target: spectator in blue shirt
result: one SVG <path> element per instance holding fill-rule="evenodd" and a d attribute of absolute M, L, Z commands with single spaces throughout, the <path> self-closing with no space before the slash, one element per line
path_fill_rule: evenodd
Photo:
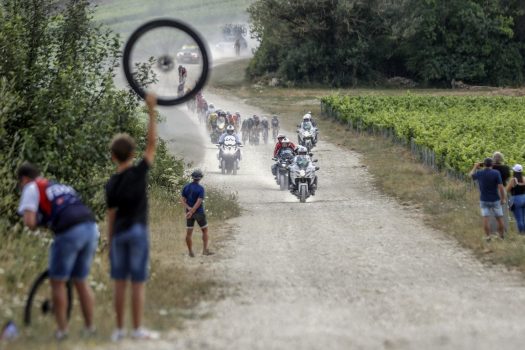
<path fill-rule="evenodd" d="M 202 230 L 203 248 L 203 255 L 210 255 L 214 254 L 208 249 L 208 225 L 205 213 L 204 207 L 205 189 L 199 183 L 203 176 L 202 170 L 195 170 L 191 175 L 193 182 L 186 185 L 183 189 L 181 195 L 181 202 L 185 209 L 187 225 L 186 243 L 187 245 L 190 257 L 195 257 L 192 247 L 192 238 L 193 228 L 196 220 Z"/>
<path fill-rule="evenodd" d="M 503 210 L 502 206 L 505 202 L 505 190 L 500 173 L 492 168 L 493 164 L 492 158 L 486 158 L 483 163 L 476 163 L 470 173 L 470 175 L 474 180 L 478 181 L 480 192 L 480 202 L 481 214 L 483 218 L 483 224 L 486 236 L 486 240 L 490 242 L 491 236 L 489 219 L 492 213 L 496 218 L 499 236 L 502 240 L 504 237 L 504 231 Z"/>

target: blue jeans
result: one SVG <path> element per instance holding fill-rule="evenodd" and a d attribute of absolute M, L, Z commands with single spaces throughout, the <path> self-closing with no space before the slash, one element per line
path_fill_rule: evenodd
<path fill-rule="evenodd" d="M 517 224 L 518 231 L 521 233 L 525 233 L 525 194 L 521 194 L 523 195 L 512 196 L 513 202 L 513 211 Z"/>
<path fill-rule="evenodd" d="M 492 215 L 492 214 L 497 217 L 503 217 L 503 210 L 500 200 L 492 202 L 480 201 L 481 215 L 484 217 L 488 217 Z"/>
<path fill-rule="evenodd" d="M 88 276 L 95 252 L 98 244 L 99 232 L 96 223 L 92 222 L 85 222 L 76 225 L 55 236 L 52 244 L 50 248 L 49 261 L 49 273 L 50 279 L 57 280 L 68 280 L 70 279 L 83 280 Z"/>
<path fill-rule="evenodd" d="M 112 238 L 110 251 L 111 273 L 111 278 L 115 280 L 125 280 L 129 278 L 134 282 L 143 282 L 147 279 L 147 275 L 149 255 L 149 243 L 147 227 L 141 223 L 137 223 L 126 230 L 115 233 Z"/>

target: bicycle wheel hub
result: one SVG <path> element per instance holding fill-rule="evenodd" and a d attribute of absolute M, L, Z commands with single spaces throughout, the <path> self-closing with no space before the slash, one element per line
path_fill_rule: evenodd
<path fill-rule="evenodd" d="M 157 61 L 158 65 L 158 67 L 161 71 L 165 73 L 171 71 L 176 66 L 172 57 L 168 55 L 164 55 L 164 56 L 159 57 Z"/>

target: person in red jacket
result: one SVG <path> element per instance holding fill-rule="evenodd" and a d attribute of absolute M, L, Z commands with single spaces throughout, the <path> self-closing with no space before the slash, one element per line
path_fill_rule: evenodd
<path fill-rule="evenodd" d="M 279 134 L 277 137 L 277 142 L 274 149 L 274 153 L 273 156 L 274 158 L 278 156 L 279 152 L 282 147 L 282 143 L 286 136 L 282 134 Z M 295 152 L 296 146 L 296 145 L 292 143 L 294 142 L 288 141 L 287 147 L 288 147 L 292 148 Z"/>

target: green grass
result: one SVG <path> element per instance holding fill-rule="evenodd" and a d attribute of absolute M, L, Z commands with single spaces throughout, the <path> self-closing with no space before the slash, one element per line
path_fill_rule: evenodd
<path fill-rule="evenodd" d="M 453 237 L 463 246 L 471 250 L 483 261 L 505 265 L 525 272 L 525 238 L 516 234 L 515 222 L 510 222 L 510 232 L 506 241 L 487 244 L 482 240 L 484 235 L 479 212 L 479 191 L 470 183 L 450 178 L 423 165 L 407 148 L 379 135 L 357 132 L 332 119 L 320 117 L 320 98 L 328 94 L 337 93 L 362 96 L 367 95 L 406 95 L 406 90 L 386 89 L 346 89 L 336 90 L 325 88 L 272 88 L 247 81 L 242 73 L 248 64 L 248 60 L 217 66 L 210 84 L 215 93 L 237 96 L 248 104 L 256 106 L 270 113 L 279 115 L 286 130 L 293 130 L 303 114 L 311 110 L 318 121 L 323 139 L 361 155 L 360 160 L 367 168 L 376 187 L 386 194 L 394 198 L 410 212 L 424 220 L 428 225 Z M 480 96 L 505 95 L 518 96 L 524 94 L 525 89 L 495 89 L 488 91 L 466 91 L 426 89 L 410 90 L 413 95 L 469 95 Z"/>

